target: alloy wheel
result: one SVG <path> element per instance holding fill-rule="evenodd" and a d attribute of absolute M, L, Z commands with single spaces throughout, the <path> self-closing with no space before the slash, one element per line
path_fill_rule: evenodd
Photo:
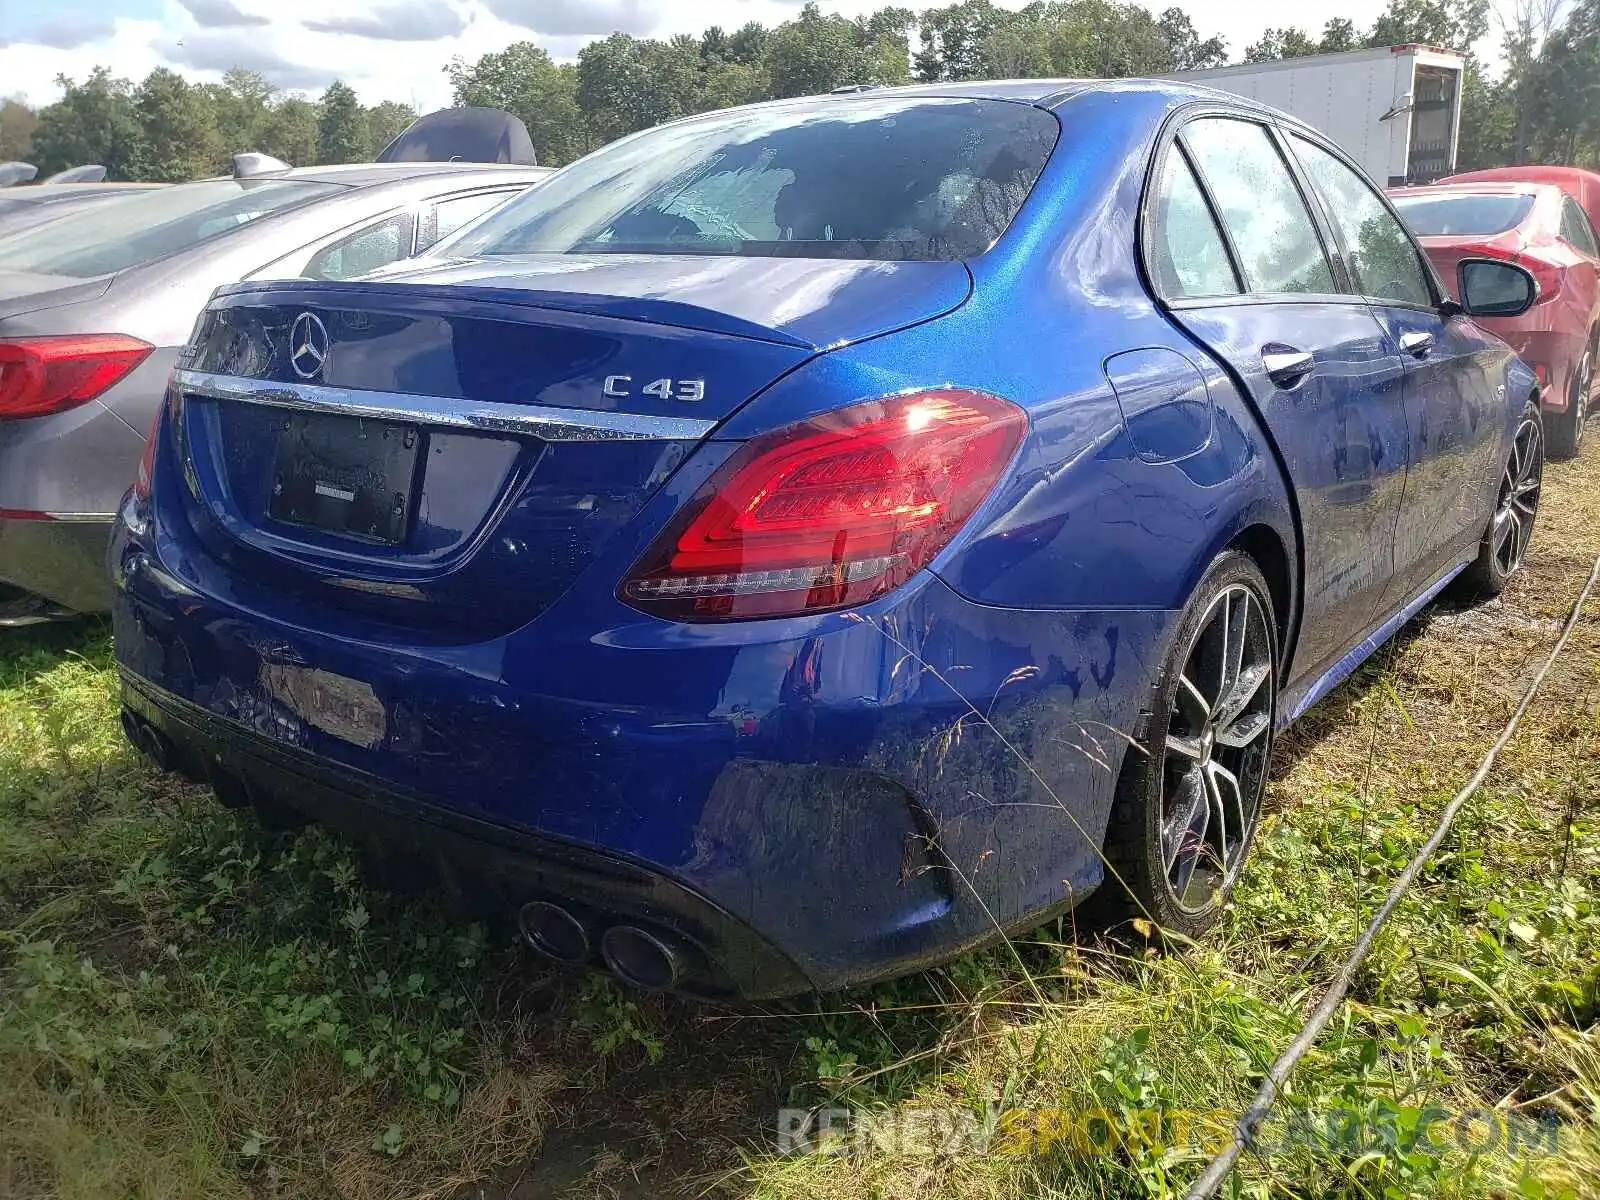
<path fill-rule="evenodd" d="M 1191 912 L 1204 909 L 1226 890 L 1241 865 L 1258 813 L 1269 759 L 1275 689 L 1272 634 L 1265 609 L 1250 588 L 1236 583 L 1215 596 L 1200 623 L 1174 694 L 1164 752 L 1161 823 L 1161 853 L 1168 888 L 1180 907 Z"/>
<path fill-rule="evenodd" d="M 1497 567 L 1503 575 L 1510 575 L 1521 565 L 1533 532 L 1541 491 L 1544 460 L 1542 427 L 1536 416 L 1529 414 L 1519 423 L 1512 452 L 1503 476 L 1493 524 L 1493 551 Z"/>

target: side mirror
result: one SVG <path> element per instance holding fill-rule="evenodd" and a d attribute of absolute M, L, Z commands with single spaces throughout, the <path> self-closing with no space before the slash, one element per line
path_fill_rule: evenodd
<path fill-rule="evenodd" d="M 1468 315 L 1476 317 L 1514 317 L 1526 312 L 1538 299 L 1538 285 L 1532 273 L 1520 266 L 1499 259 L 1473 258 L 1462 260 L 1458 266 L 1458 289 L 1462 308 Z"/>

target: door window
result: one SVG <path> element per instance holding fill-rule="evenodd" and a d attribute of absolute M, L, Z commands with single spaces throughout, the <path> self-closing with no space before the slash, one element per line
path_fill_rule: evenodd
<path fill-rule="evenodd" d="M 393 215 L 336 241 L 316 253 L 302 272 L 303 277 L 320 280 L 344 280 L 353 278 L 397 261 L 410 254 L 412 226 L 409 214 L 402 213 Z"/>
<path fill-rule="evenodd" d="M 1168 155 L 1155 193 L 1149 263 L 1158 291 L 1167 299 L 1229 295 L 1238 295 L 1241 291 L 1222 236 L 1184 154 L 1175 149 Z"/>
<path fill-rule="evenodd" d="M 1587 216 L 1572 198 L 1564 195 L 1562 201 L 1561 237 L 1582 253 L 1592 258 L 1600 257 L 1600 247 L 1597 247 L 1595 236 Z"/>
<path fill-rule="evenodd" d="M 1265 128 L 1252 122 L 1218 117 L 1191 122 L 1181 136 L 1218 208 L 1236 251 L 1250 292 L 1274 294 L 1293 293 L 1331 294 L 1338 291 L 1333 272 L 1315 225 L 1291 173 Z"/>
<path fill-rule="evenodd" d="M 469 194 L 441 199 L 425 207 L 421 220 L 416 249 L 418 253 L 435 244 L 506 201 L 520 189 L 513 189 Z"/>
<path fill-rule="evenodd" d="M 1318 145 L 1297 135 L 1290 135 L 1294 148 L 1315 188 L 1321 193 L 1331 218 L 1350 255 L 1358 286 L 1364 295 L 1393 302 L 1432 308 L 1436 302 L 1421 257 L 1406 230 L 1374 190 L 1356 171 Z"/>

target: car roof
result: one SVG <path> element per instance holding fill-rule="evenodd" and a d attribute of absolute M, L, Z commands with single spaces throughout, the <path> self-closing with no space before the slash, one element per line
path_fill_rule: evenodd
<path fill-rule="evenodd" d="M 315 181 L 358 187 L 387 183 L 405 182 L 420 178 L 453 175 L 482 175 L 487 183 L 501 177 L 513 181 L 520 179 L 538 179 L 553 172 L 551 168 L 512 164 L 492 164 L 457 162 L 404 162 L 400 163 L 363 163 L 304 167 L 254 176 L 258 179 Z"/>
<path fill-rule="evenodd" d="M 1153 96 L 1176 100 L 1223 101 L 1241 108 L 1265 112 L 1276 110 L 1244 97 L 1200 84 L 1174 79 L 1146 78 L 1109 79 L 1061 77 L 1044 79 L 1014 79 L 906 85 L 799 98 L 808 101 L 835 101 L 841 103 L 888 96 L 915 96 L 1001 100 L 1052 108 L 1071 99 L 1088 93 L 1107 92 Z M 796 102 L 790 99 L 766 102 L 775 105 Z"/>
<path fill-rule="evenodd" d="M 1555 165 L 1526 164 L 1518 166 L 1495 167 L 1457 173 L 1441 182 L 1452 183 L 1458 179 L 1464 182 L 1489 182 L 1494 181 L 1540 183 L 1552 183 L 1556 181 L 1600 183 L 1600 174 L 1578 167 Z"/>

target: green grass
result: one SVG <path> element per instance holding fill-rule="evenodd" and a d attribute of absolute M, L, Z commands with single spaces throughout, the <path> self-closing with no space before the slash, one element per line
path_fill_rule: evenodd
<path fill-rule="evenodd" d="M 1600 546 L 1600 464 L 1551 471 L 1545 505 L 1568 523 L 1548 523 L 1506 603 L 1468 614 L 1442 609 L 1310 714 L 1280 745 L 1267 818 L 1237 902 L 1217 934 L 1179 954 L 1101 942 L 1066 919 L 1010 952 L 991 951 L 894 985 L 778 1009 L 718 1009 L 626 994 L 608 981 L 550 972 L 431 897 L 388 893 L 356 849 L 322 832 L 273 833 L 147 767 L 121 743 L 109 638 L 102 627 L 0 633 L 0 1094 L 0 1196 L 477 1196 L 716 1194 L 759 1197 L 1104 1197 L 1180 1195 L 1205 1155 L 1206 1125 L 1086 1152 L 1052 1114 L 1097 1112 L 1130 1129 L 1156 1111 L 1231 1112 L 1242 1106 L 1433 821 L 1507 717 Z M 1317 1123 L 1358 1122 L 1366 1140 L 1246 1158 L 1230 1194 L 1362 1197 L 1600 1195 L 1600 825 L 1600 606 L 1582 624 L 1521 736 L 1381 939 L 1345 1008 L 1294 1076 L 1280 1110 Z M 1446 1122 L 1442 1154 L 1415 1142 L 1415 1122 L 1433 1107 L 1454 1113 L 1479 1107 L 1562 1120 L 1563 1155 L 1461 1152 Z M 866 1140 L 833 1154 L 781 1155 L 773 1149 L 778 1108 L 847 1106 L 876 1116 Z"/>

